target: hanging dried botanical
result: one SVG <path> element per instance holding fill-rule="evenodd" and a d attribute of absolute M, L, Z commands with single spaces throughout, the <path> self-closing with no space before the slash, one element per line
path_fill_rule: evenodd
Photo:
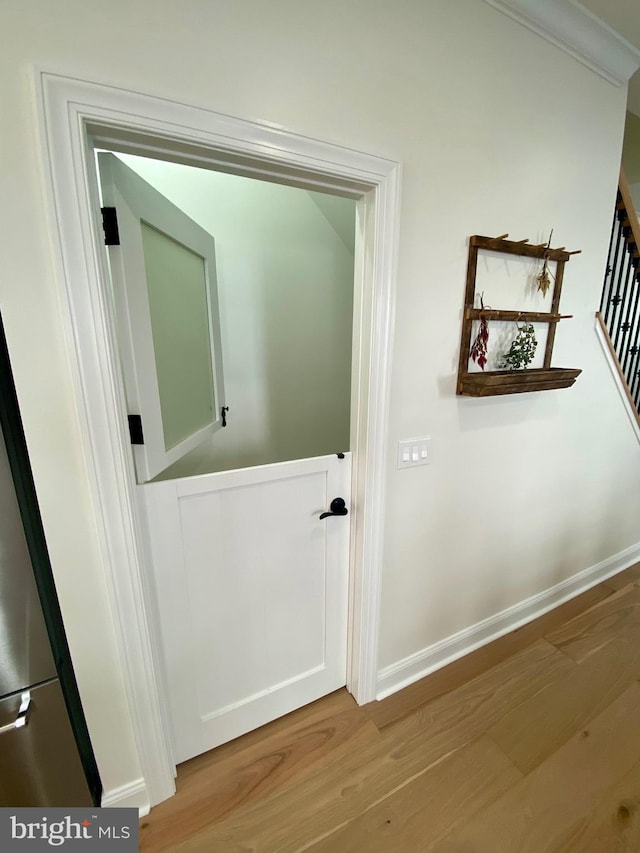
<path fill-rule="evenodd" d="M 543 261 L 543 267 L 536 279 L 538 283 L 538 291 L 542 292 L 543 297 L 545 297 L 551 284 L 551 274 L 548 265 L 548 259 L 545 253 Z M 549 249 L 553 232 L 552 228 L 546 248 L 546 252 Z"/>
<path fill-rule="evenodd" d="M 473 361 L 478 364 L 483 371 L 487 362 L 487 352 L 489 337 L 488 323 L 485 317 L 481 317 L 478 331 L 470 351 L 470 356 Z M 483 294 L 481 294 L 480 299 L 482 311 L 485 307 L 483 301 Z"/>
<path fill-rule="evenodd" d="M 515 370 L 525 368 L 530 364 L 534 357 L 537 346 L 537 341 L 532 323 L 526 323 L 521 326 L 517 326 L 518 331 L 516 336 L 512 342 L 509 351 L 503 355 L 502 362 L 503 367 L 510 370 Z"/>

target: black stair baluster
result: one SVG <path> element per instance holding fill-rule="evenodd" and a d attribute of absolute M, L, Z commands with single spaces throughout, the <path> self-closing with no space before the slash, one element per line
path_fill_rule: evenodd
<path fill-rule="evenodd" d="M 620 304 L 620 308 L 614 341 L 614 347 L 618 356 L 619 360 L 621 359 L 623 344 L 628 328 L 627 324 L 631 302 L 630 281 L 634 273 L 631 254 L 627 252 L 622 267 L 620 293 L 621 299 Z"/>
<path fill-rule="evenodd" d="M 640 334 L 640 318 L 639 314 L 640 298 L 640 285 L 634 268 L 632 279 L 633 299 L 630 303 L 631 308 L 629 316 L 629 321 L 630 327 L 623 356 L 620 360 L 622 370 L 626 377 L 628 373 L 630 365 L 630 360 L 633 361 L 632 356 L 638 353 L 633 352 L 634 346 L 638 348 L 638 341 Z"/>
<path fill-rule="evenodd" d="M 619 274 L 619 261 L 621 245 L 623 237 L 622 230 L 622 226 L 619 220 L 619 212 L 616 212 L 616 239 L 614 257 L 611 267 L 611 274 L 609 294 L 606 304 L 604 317 L 606 325 L 611 335 L 613 321 L 611 307 L 615 305 L 615 299 L 617 294 L 614 291 L 614 282 L 617 278 Z"/>
<path fill-rule="evenodd" d="M 613 216 L 607 261 L 600 306 L 600 313 L 603 315 L 606 301 L 610 298 L 612 282 L 612 265 L 616 231 L 617 217 L 617 204 Z"/>
<path fill-rule="evenodd" d="M 638 328 L 636 328 L 636 333 L 633 346 L 635 351 L 630 362 L 626 375 L 626 379 L 631 395 L 636 399 L 636 406 L 638 409 L 638 394 L 640 391 L 640 350 Z"/>
<path fill-rule="evenodd" d="M 634 375 L 640 367 L 640 311 L 636 310 L 634 320 L 634 330 L 630 338 L 630 342 L 625 359 L 624 368 L 624 374 L 629 388 L 632 388 Z M 636 287 L 638 295 L 640 295 L 640 283 L 636 277 Z"/>

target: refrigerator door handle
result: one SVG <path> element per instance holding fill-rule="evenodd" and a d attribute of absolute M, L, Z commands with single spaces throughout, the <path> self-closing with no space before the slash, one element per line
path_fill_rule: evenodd
<path fill-rule="evenodd" d="M 31 696 L 30 691 L 24 691 L 21 696 L 21 702 L 17 717 L 13 722 L 0 727 L 0 735 L 24 727 L 28 724 L 31 710 Z"/>

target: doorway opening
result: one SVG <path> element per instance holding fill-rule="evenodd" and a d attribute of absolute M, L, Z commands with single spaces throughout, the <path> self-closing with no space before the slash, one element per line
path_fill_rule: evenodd
<path fill-rule="evenodd" d="M 192 250 L 182 260 L 176 243 L 142 217 L 140 242 L 147 270 L 147 293 L 137 293 L 134 283 L 111 263 L 118 337 L 129 416 L 140 415 L 148 389 L 157 377 L 159 406 L 141 416 L 140 427 L 144 436 L 155 426 L 146 422 L 157 414 L 164 421 L 158 459 L 151 462 L 145 445 L 134 446 L 137 481 L 189 476 L 350 451 L 351 378 L 356 201 L 352 199 L 139 155 L 98 153 L 103 205 L 124 201 L 112 184 L 121 173 L 131 192 L 146 190 L 135 181 L 140 178 L 164 198 L 149 201 L 152 219 L 165 198 L 211 237 L 208 275 L 189 287 Z M 200 434 L 198 442 L 176 453 L 176 446 L 192 433 L 202 431 L 208 422 L 207 407 L 217 428 Z M 138 314 L 147 302 L 149 321 Z M 145 372 L 155 364 L 155 377 Z"/>
<path fill-rule="evenodd" d="M 107 792 L 103 803 L 148 807 L 174 794 L 174 767 L 164 701 L 165 695 L 153 598 L 145 568 L 144 539 L 136 506 L 135 485 L 110 294 L 109 274 L 104 253 L 94 147 L 216 169 L 321 192 L 326 191 L 356 200 L 356 239 L 354 289 L 354 335 L 359 342 L 353 349 L 350 432 L 353 461 L 352 484 L 347 685 L 359 704 L 373 700 L 376 694 L 378 618 L 381 579 L 384 496 L 399 199 L 399 164 L 393 160 L 291 132 L 276 126 L 251 122 L 159 97 L 38 69 L 35 73 L 44 173 L 63 310 L 69 334 L 67 342 L 89 484 L 94 502 L 96 528 L 112 610 L 116 619 L 115 637 L 121 650 L 122 671 L 141 768 L 141 778 L 125 788 Z M 103 755 L 109 755 L 109 743 L 104 742 Z"/>
<path fill-rule="evenodd" d="M 137 483 L 135 491 L 146 547 L 146 566 L 155 598 L 173 755 L 178 764 L 346 685 L 351 485 L 350 425 L 355 218 L 355 201 L 172 162 L 100 151 L 97 160 L 104 214 L 110 224 L 107 245 L 117 337 L 127 409 Z"/>

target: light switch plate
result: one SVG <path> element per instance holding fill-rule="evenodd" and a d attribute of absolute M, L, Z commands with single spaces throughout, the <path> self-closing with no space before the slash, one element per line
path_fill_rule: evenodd
<path fill-rule="evenodd" d="M 398 441 L 398 458 L 397 467 L 400 468 L 429 464 L 431 461 L 431 436 Z"/>

